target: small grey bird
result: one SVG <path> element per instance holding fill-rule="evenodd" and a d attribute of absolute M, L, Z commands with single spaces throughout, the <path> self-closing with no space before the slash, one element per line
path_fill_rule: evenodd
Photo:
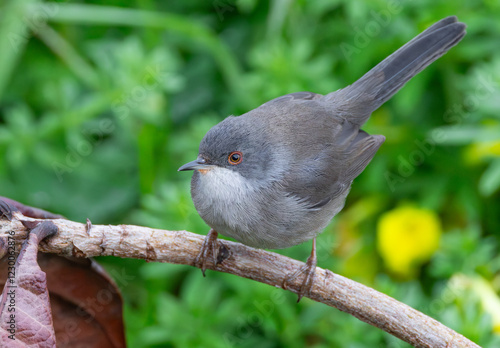
<path fill-rule="evenodd" d="M 195 262 L 205 272 L 209 252 L 216 261 L 217 232 L 250 246 L 258 248 L 286 248 L 313 239 L 313 250 L 305 266 L 284 279 L 283 288 L 293 279 L 305 272 L 298 299 L 309 293 L 314 277 L 316 262 L 315 238 L 343 207 L 353 180 L 363 171 L 386 138 L 381 135 L 370 135 L 360 129 L 372 113 L 395 94 L 408 81 L 459 42 L 465 34 L 465 25 L 452 16 L 437 22 L 384 60 L 350 86 L 326 95 L 304 92 L 293 93 L 276 98 L 241 116 L 230 116 L 209 130 L 201 142 L 197 159 L 180 167 L 179 171 L 194 170 L 191 186 L 191 194 L 197 211 L 211 229 Z"/>

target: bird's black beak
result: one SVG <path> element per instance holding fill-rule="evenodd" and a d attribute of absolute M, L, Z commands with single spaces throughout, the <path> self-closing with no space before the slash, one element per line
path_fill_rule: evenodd
<path fill-rule="evenodd" d="M 203 169 L 207 169 L 207 166 L 209 166 L 206 162 L 206 160 L 200 157 L 199 156 L 196 160 L 189 162 L 185 164 L 178 169 L 178 171 L 196 170 Z"/>

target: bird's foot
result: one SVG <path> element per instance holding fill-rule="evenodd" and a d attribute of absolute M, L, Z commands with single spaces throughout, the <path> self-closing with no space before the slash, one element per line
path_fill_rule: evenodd
<path fill-rule="evenodd" d="M 210 252 L 212 257 L 214 267 L 218 263 L 220 263 L 217 258 L 218 254 L 217 249 L 217 242 L 218 232 L 213 229 L 211 229 L 207 235 L 197 256 L 194 261 L 194 266 L 200 268 L 204 277 L 207 266 L 207 262 Z"/>
<path fill-rule="evenodd" d="M 287 274 L 282 284 L 282 288 L 286 290 L 291 283 L 298 277 L 305 273 L 304 278 L 297 294 L 298 298 L 297 302 L 299 302 L 303 296 L 310 296 L 311 289 L 314 281 L 315 276 L 315 272 L 317 264 L 316 249 L 316 242 L 314 238 L 313 243 L 313 248 L 311 254 L 307 260 L 305 265 L 292 274 Z"/>

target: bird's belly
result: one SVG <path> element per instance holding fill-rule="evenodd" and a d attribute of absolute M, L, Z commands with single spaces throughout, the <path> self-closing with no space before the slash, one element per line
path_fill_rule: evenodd
<path fill-rule="evenodd" d="M 199 174 L 197 178 L 193 178 L 193 187 L 192 191 L 193 201 L 199 214 L 207 224 L 221 234 L 232 238 L 246 245 L 259 248 L 274 249 L 285 248 L 299 244 L 315 237 L 341 208 L 328 205 L 319 210 L 311 210 L 307 209 L 293 197 L 289 197 L 273 187 L 262 187 L 257 190 L 253 189 L 256 185 L 251 185 L 252 188 L 245 187 L 245 183 L 235 176 L 231 177 L 232 185 L 226 180 L 224 182 L 208 177 L 208 173 L 203 175 Z"/>

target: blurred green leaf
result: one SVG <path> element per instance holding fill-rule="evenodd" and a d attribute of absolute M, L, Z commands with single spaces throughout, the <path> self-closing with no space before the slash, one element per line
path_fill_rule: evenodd
<path fill-rule="evenodd" d="M 500 186 L 500 159 L 495 159 L 497 160 L 492 161 L 481 177 L 479 184 L 479 189 L 482 195 L 487 196 L 492 195 L 496 191 L 497 191 Z"/>
<path fill-rule="evenodd" d="M 29 21 L 34 19 L 27 15 L 27 9 L 30 4 L 35 4 L 39 2 L 38 0 L 5 0 L 0 8 L 0 52 L 2 52 L 2 64 L 0 64 L 0 99 L 3 94 L 3 91 L 6 87 L 14 69 L 30 38 L 29 25 Z"/>

